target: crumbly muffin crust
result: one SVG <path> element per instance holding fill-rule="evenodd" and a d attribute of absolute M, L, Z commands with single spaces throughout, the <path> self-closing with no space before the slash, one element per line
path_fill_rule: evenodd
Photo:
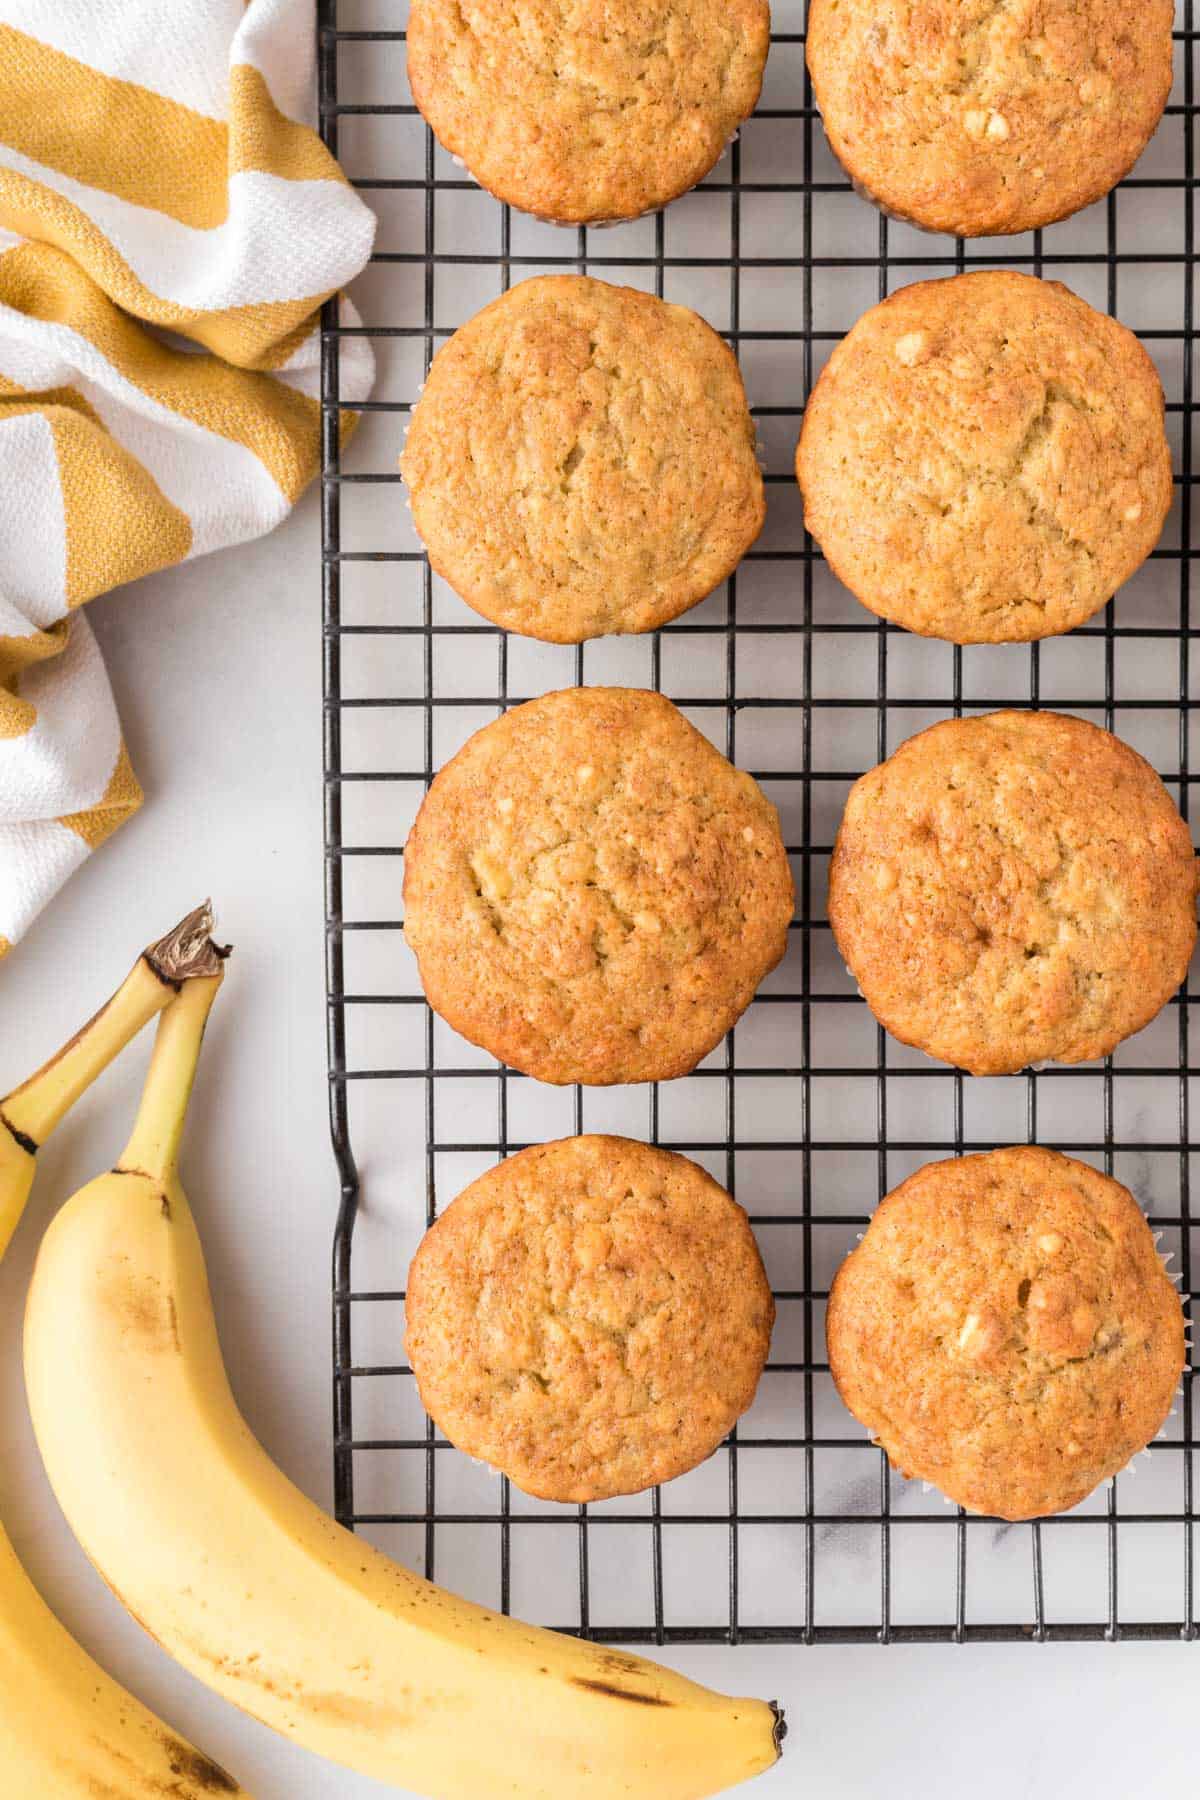
<path fill-rule="evenodd" d="M 830 145 L 852 178 L 887 211 L 932 230 L 972 237 L 1021 232 L 1062 219 L 1103 196 L 1130 171 L 1158 125 L 1171 88 L 1173 0 L 1147 0 L 1134 7 L 1117 0 L 810 0 L 806 57 Z"/>
<path fill-rule="evenodd" d="M 1065 1511 L 1122 1468 L 1157 1435 L 1169 1411 L 1185 1362 L 1183 1310 L 1138 1205 L 1126 1187 L 1086 1165 L 1045 1148 L 1023 1147 L 928 1164 L 895 1189 L 879 1207 L 861 1243 L 839 1268 L 829 1298 L 826 1329 L 832 1376 L 847 1407 L 878 1441 L 900 1473 L 928 1481 L 969 1511 L 1015 1520 Z"/>
<path fill-rule="evenodd" d="M 1027 640 L 1067 631 L 1099 610 L 1154 549 L 1172 500 L 1172 475 L 1161 383 L 1152 361 L 1132 333 L 1057 283 L 1010 271 L 982 271 L 905 287 L 864 315 L 835 350 L 810 399 L 796 456 L 808 527 L 837 575 L 871 611 L 919 633 L 963 643 Z"/>
<path fill-rule="evenodd" d="M 659 693 L 628 689 L 578 688 L 550 694 L 513 709 L 475 734 L 435 778 L 412 829 L 405 855 L 405 929 L 430 1003 L 455 1029 L 503 1061 L 546 1082 L 603 1084 L 669 1079 L 686 1073 L 717 1045 L 785 951 L 794 890 L 775 809 L 750 776 L 736 769 Z"/>
<path fill-rule="evenodd" d="M 426 1234 L 411 1267 L 406 1303 L 407 1351 L 426 1408 L 455 1446 L 505 1472 L 524 1491 L 543 1499 L 582 1502 L 630 1494 L 684 1472 L 709 1456 L 752 1401 L 768 1349 L 775 1307 L 746 1213 L 704 1170 L 680 1155 L 616 1136 L 581 1136 L 526 1149 L 486 1173 L 459 1196 Z"/>
<path fill-rule="evenodd" d="M 434 567 L 477 612 L 503 627 L 552 642 L 576 642 L 608 632 L 643 632 L 659 627 L 708 595 L 727 577 L 761 531 L 765 510 L 754 428 L 736 359 L 698 314 L 641 292 L 574 275 L 534 278 L 506 292 L 460 329 L 437 354 L 414 412 L 400 468 L 409 487 L 414 520 Z"/>
<path fill-rule="evenodd" d="M 829 867 L 829 916 L 839 948 L 873 1012 L 895 1037 L 976 1075 L 1007 1073 L 1045 1058 L 1070 1063 L 1101 1057 L 1155 1016 L 1184 978 L 1196 936 L 1197 866 L 1188 830 L 1157 774 L 1136 752 L 1106 731 L 1080 719 L 1047 712 L 1004 712 L 942 722 L 913 737 L 853 785 Z"/>
<path fill-rule="evenodd" d="M 635 217 L 687 192 L 713 168 L 729 138 L 757 104 L 769 42 L 769 6 L 760 0 L 607 0 L 604 6 L 578 5 L 572 0 L 516 0 L 504 9 L 480 0 L 412 0 L 408 30 L 408 72 L 414 101 L 447 151 L 460 156 L 475 179 L 499 199 L 557 223 L 600 223 Z"/>

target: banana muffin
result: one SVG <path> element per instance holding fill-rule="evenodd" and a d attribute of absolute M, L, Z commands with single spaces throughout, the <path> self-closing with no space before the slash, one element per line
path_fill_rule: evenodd
<path fill-rule="evenodd" d="M 544 1500 L 584 1502 L 631 1494 L 685 1472 L 709 1456 L 751 1403 L 767 1355 L 774 1315 L 773 1299 L 746 1213 L 705 1171 L 683 1156 L 616 1136 L 582 1136 L 525 1149 L 487 1172 L 460 1194 L 424 1237 L 411 1266 L 406 1301 L 406 1350 L 427 1411 L 455 1446 L 507 1474 L 522 1490 Z"/>
<path fill-rule="evenodd" d="M 1022 1146 L 925 1165 L 887 1196 L 835 1278 L 828 1303 L 826 1331 L 831 1370 L 842 1399 L 901 1474 L 926 1480 L 969 1511 L 1016 1521 L 1068 1510 L 1123 1467 L 1160 1432 L 1185 1364 L 1184 1321 L 1179 1298 L 1158 1256 L 1152 1234 L 1131 1193 L 1115 1180 L 1055 1151 Z"/>
<path fill-rule="evenodd" d="M 1035 639 L 1067 631 L 1096 613 L 1154 549 L 1171 503 L 1172 476 L 1161 383 L 1150 357 L 1126 327 L 1097 312 L 1062 285 L 1015 272 L 985 271 L 905 287 L 863 316 L 833 353 L 809 401 L 795 461 L 809 529 L 837 576 L 871 611 L 921 634 L 965 644 Z"/>
<path fill-rule="evenodd" d="M 768 0 L 606 0 L 604 7 L 583 7 L 560 0 L 522 0 L 501 8 L 482 0 L 412 0 L 408 28 L 408 74 L 414 101 L 443 146 L 495 197 L 557 224 L 600 224 L 636 217 L 688 191 L 713 168 L 729 139 L 757 104 L 769 42 Z"/>
<path fill-rule="evenodd" d="M 431 1006 L 463 1035 L 504 1062 L 546 1082 L 604 1084 L 662 1080 L 685 1074 L 719 1043 L 784 953 L 795 895 L 775 809 L 750 776 L 736 769 L 659 693 L 628 689 L 577 688 L 552 693 L 515 708 L 477 732 L 438 774 L 420 808 L 405 852 L 405 932 Z"/>
<path fill-rule="evenodd" d="M 972 237 L 1023 232 L 1066 217 L 1102 197 L 1129 172 L 1160 122 L 1172 83 L 1173 0 L 999 0 L 809 0 L 807 58 L 816 99 L 831 146 L 853 181 L 886 210 L 930 230 Z"/>
<path fill-rule="evenodd" d="M 762 529 L 765 510 L 754 428 L 736 360 L 721 338 L 694 312 L 644 293 L 575 275 L 533 278 L 506 292 L 461 328 L 437 354 L 413 415 L 400 467 L 409 488 L 414 521 L 434 568 L 477 612 L 498 625 L 545 641 L 572 643 L 609 632 L 645 632 L 664 624 L 711 593 L 731 572 Z"/>
<path fill-rule="evenodd" d="M 1010 711 L 941 722 L 913 737 L 852 787 L 834 848 L 829 877 L 829 916 L 839 948 L 875 1016 L 899 1040 L 978 1075 L 1009 1073 L 1045 1058 L 1070 1064 L 1103 1056 L 1158 1014 L 1185 976 L 1196 935 L 1197 868 L 1188 829 L 1155 771 L 1132 748 L 1093 724 L 1056 713 Z"/>

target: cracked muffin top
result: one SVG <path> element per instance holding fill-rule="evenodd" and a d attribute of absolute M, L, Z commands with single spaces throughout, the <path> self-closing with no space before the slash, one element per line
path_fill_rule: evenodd
<path fill-rule="evenodd" d="M 659 693 L 636 690 L 576 687 L 517 706 L 476 733 L 436 777 L 419 810 L 405 852 L 405 928 L 429 1002 L 457 1031 L 510 1065 L 545 1082 L 603 1084 L 669 1079 L 687 1073 L 720 1042 L 785 951 L 794 890 L 775 809 L 750 776 L 736 769 Z"/>
<path fill-rule="evenodd" d="M 887 211 L 931 230 L 972 237 L 1023 232 L 1064 218 L 1102 197 L 1128 173 L 1159 124 L 1172 83 L 1172 0 L 912 0 L 810 0 L 806 57 L 830 145 L 852 178 Z"/>
<path fill-rule="evenodd" d="M 914 736 L 852 787 L 834 848 L 829 877 L 829 916 L 839 948 L 874 1015 L 899 1040 L 978 1075 L 1009 1073 L 1047 1058 L 1070 1064 L 1103 1056 L 1156 1015 L 1185 977 L 1196 936 L 1197 865 L 1187 827 L 1157 774 L 1136 752 L 1104 729 L 1055 712 L 1010 712 L 944 721 Z"/>
<path fill-rule="evenodd" d="M 962 643 L 1025 641 L 1067 631 L 1096 613 L 1155 548 L 1171 501 L 1172 479 L 1161 383 L 1152 361 L 1134 335 L 1060 285 L 1016 272 L 984 271 L 905 287 L 863 316 L 833 353 L 810 398 L 797 451 L 797 476 L 804 495 L 806 523 L 838 578 L 873 612 L 921 634 Z"/>
<path fill-rule="evenodd" d="M 927 1481 L 969 1511 L 1016 1521 L 1069 1509 L 1127 1464 L 1159 1433 L 1185 1367 L 1184 1322 L 1179 1298 L 1160 1260 L 1147 1222 L 1126 1187 L 1086 1165 L 1045 1148 L 1021 1147 L 927 1164 L 887 1196 L 835 1278 L 828 1303 L 826 1331 L 831 1370 L 842 1399 L 902 1474 Z"/>
<path fill-rule="evenodd" d="M 406 1300 L 406 1349 L 425 1407 L 454 1445 L 506 1473 L 525 1492 L 547 1500 L 585 1502 L 634 1493 L 685 1472 L 711 1454 L 752 1401 L 767 1354 L 775 1310 L 747 1214 L 705 1171 L 683 1156 L 625 1138 L 591 1135 L 535 1146 L 510 1157 L 472 1183 L 431 1227 L 412 1262 Z"/>
<path fill-rule="evenodd" d="M 718 335 L 695 313 L 647 294 L 575 275 L 534 278 L 508 291 L 460 328 L 436 356 L 412 418 L 400 467 L 410 492 L 414 521 L 433 566 L 477 612 L 505 628 L 548 641 L 576 642 L 610 632 L 645 632 L 662 625 L 705 597 L 729 575 L 761 530 L 765 512 L 754 429 L 736 359 Z"/>
<path fill-rule="evenodd" d="M 688 191 L 712 169 L 729 139 L 757 104 L 768 47 L 770 18 L 767 0 L 618 0 L 518 0 L 499 8 L 490 0 L 412 0 L 408 30 L 408 75 L 415 102 L 443 146 L 461 159 L 476 180 L 499 199 L 556 223 L 593 224 L 634 218 Z"/>

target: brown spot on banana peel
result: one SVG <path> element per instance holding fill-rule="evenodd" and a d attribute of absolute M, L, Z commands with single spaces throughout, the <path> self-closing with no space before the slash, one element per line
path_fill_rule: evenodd
<path fill-rule="evenodd" d="M 0 1123 L 18 1147 L 31 1156 L 36 1156 L 39 1147 L 33 1138 L 10 1123 L 0 1109 Z"/>
<path fill-rule="evenodd" d="M 109 1173 L 115 1176 L 124 1176 L 138 1179 L 153 1183 L 155 1178 L 150 1172 L 135 1165 L 125 1164 L 119 1164 L 110 1169 Z M 165 1193 L 161 1195 L 165 1216 L 170 1216 L 169 1202 Z"/>
<path fill-rule="evenodd" d="M 112 1778 L 102 1777 L 71 1764 L 70 1773 L 78 1777 L 91 1800 L 199 1800 L 200 1796 L 245 1793 L 239 1784 L 217 1764 L 164 1728 L 157 1735 L 166 1757 L 169 1775 L 147 1770 L 139 1761 L 104 1739 L 96 1738 L 104 1752 L 120 1769 Z"/>
<path fill-rule="evenodd" d="M 178 1634 L 169 1653 L 177 1657 L 181 1650 L 226 1682 L 243 1683 L 259 1689 L 301 1713 L 340 1725 L 384 1733 L 404 1730 L 412 1724 L 416 1710 L 414 1702 L 405 1707 L 366 1695 L 350 1695 L 342 1692 L 305 1689 L 289 1677 L 277 1675 L 261 1667 L 258 1652 L 240 1658 L 221 1653 L 196 1640 Z M 253 1713 L 253 1707 L 236 1696 L 227 1696 Z"/>
<path fill-rule="evenodd" d="M 645 1663 L 637 1658 L 607 1649 L 598 1651 L 598 1659 L 605 1668 L 624 1674 L 642 1675 L 645 1671 Z"/>
<path fill-rule="evenodd" d="M 393 1705 L 383 1704 L 364 1698 L 333 1692 L 309 1692 L 301 1689 L 295 1692 L 293 1703 L 311 1716 L 327 1719 L 338 1725 L 388 1732 L 407 1728 L 413 1721 L 413 1709 L 404 1710 Z"/>
<path fill-rule="evenodd" d="M 616 1685 L 590 1678 L 575 1676 L 568 1678 L 572 1685 L 637 1704 L 665 1708 L 673 1704 L 668 1700 L 656 1695 L 636 1693 Z M 782 1755 L 782 1744 L 789 1732 L 784 1711 L 776 1700 L 767 1702 L 773 1717 L 772 1737 L 776 1760 Z M 602 1660 L 632 1672 L 640 1672 L 640 1665 L 635 1661 L 611 1652 L 605 1652 Z"/>
<path fill-rule="evenodd" d="M 169 1734 L 164 1734 L 163 1742 L 168 1754 L 172 1773 L 189 1783 L 200 1793 L 241 1793 L 240 1787 L 228 1773 L 206 1756 Z"/>
<path fill-rule="evenodd" d="M 587 1690 L 640 1705 L 655 1707 L 669 1707 L 672 1703 L 659 1695 L 636 1693 L 613 1684 L 595 1679 L 571 1675 L 568 1679 L 571 1685 Z"/>
<path fill-rule="evenodd" d="M 106 1273 L 101 1280 L 100 1296 L 103 1304 L 116 1314 L 122 1332 L 135 1336 L 145 1350 L 180 1353 L 181 1347 L 174 1296 L 164 1290 L 155 1278 L 122 1273 L 118 1270 Z"/>

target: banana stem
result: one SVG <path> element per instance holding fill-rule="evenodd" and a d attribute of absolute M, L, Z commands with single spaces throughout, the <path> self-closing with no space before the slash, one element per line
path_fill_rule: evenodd
<path fill-rule="evenodd" d="M 34 1075 L 0 1101 L 0 1120 L 26 1149 L 36 1151 L 89 1086 L 143 1026 L 172 1000 L 184 981 L 219 970 L 222 953 L 211 941 L 212 915 L 208 902 L 188 914 L 173 930 L 145 951 L 115 994 L 74 1037 Z"/>
<path fill-rule="evenodd" d="M 217 974 L 189 979 L 165 1010 L 159 1022 L 152 1056 L 131 1136 L 117 1164 L 117 1172 L 138 1173 L 165 1184 L 174 1174 L 207 1019 L 223 977 L 219 967 Z"/>

